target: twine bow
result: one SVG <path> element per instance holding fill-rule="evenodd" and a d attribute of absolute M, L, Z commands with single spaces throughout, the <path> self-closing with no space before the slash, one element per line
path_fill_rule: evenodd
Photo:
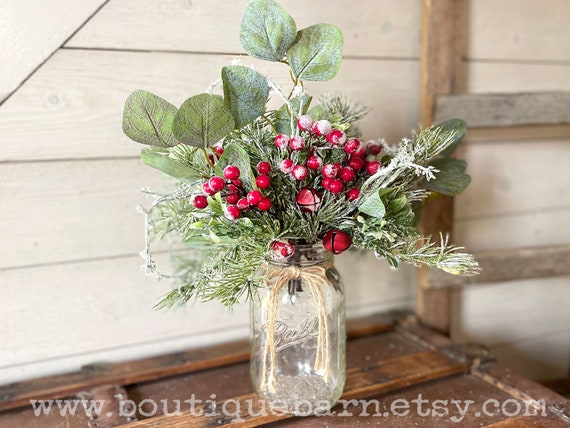
<path fill-rule="evenodd" d="M 314 367 L 315 371 L 324 371 L 324 377 L 327 382 L 330 376 L 329 343 L 329 331 L 327 318 L 325 298 L 321 286 L 330 283 L 326 275 L 327 270 L 333 266 L 332 260 L 322 264 L 305 267 L 294 266 L 282 267 L 266 266 L 266 285 L 273 284 L 270 292 L 268 309 L 265 316 L 266 336 L 263 354 L 263 377 L 260 389 L 268 388 L 271 393 L 275 393 L 275 378 L 276 348 L 274 340 L 275 332 L 275 323 L 278 310 L 280 290 L 287 286 L 291 280 L 301 279 L 308 287 L 317 310 L 318 324 L 318 331 L 317 348 Z M 269 359 L 269 370 L 267 367 Z"/>

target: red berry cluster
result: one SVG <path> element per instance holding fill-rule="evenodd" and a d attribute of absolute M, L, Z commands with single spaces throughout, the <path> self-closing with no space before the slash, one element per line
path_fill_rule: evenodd
<path fill-rule="evenodd" d="M 328 120 L 321 120 L 315 121 L 308 115 L 303 115 L 297 119 L 297 125 L 300 131 L 300 135 L 291 137 L 282 133 L 275 137 L 275 146 L 286 153 L 286 157 L 279 163 L 279 168 L 282 173 L 290 175 L 294 180 L 312 183 L 313 187 L 305 186 L 300 189 L 296 197 L 296 201 L 300 210 L 307 213 L 314 213 L 320 209 L 322 195 L 317 189 L 320 185 L 324 190 L 334 195 L 344 196 L 350 201 L 354 201 L 360 197 L 359 183 L 368 176 L 375 174 L 381 169 L 381 163 L 375 159 L 381 153 L 381 145 L 372 140 L 366 144 L 355 138 L 348 138 L 343 130 L 334 128 Z M 340 253 L 350 246 L 351 240 L 347 234 L 338 230 L 331 230 L 325 236 L 323 243 L 328 250 L 336 254 Z M 326 151 L 338 151 L 333 158 L 342 161 L 326 163 L 324 159 L 330 159 Z M 293 159 L 307 159 L 297 165 Z M 306 156 L 292 155 L 305 150 Z"/>
<path fill-rule="evenodd" d="M 229 165 L 224 168 L 223 173 L 224 177 L 214 176 L 203 184 L 202 189 L 205 195 L 198 195 L 194 197 L 193 202 L 194 206 L 198 209 L 205 209 L 208 205 L 207 196 L 212 196 L 220 192 L 228 205 L 224 208 L 224 216 L 230 220 L 236 220 L 241 216 L 241 212 L 255 207 L 261 211 L 268 211 L 271 207 L 271 200 L 267 198 L 258 190 L 251 190 L 246 194 L 243 188 L 243 183 L 240 178 L 241 172 L 237 166 L 233 165 Z M 256 178 L 256 184 L 259 189 L 265 189 L 271 186 L 271 182 L 268 174 L 271 168 L 269 162 L 260 162 L 257 167 L 259 174 Z"/>

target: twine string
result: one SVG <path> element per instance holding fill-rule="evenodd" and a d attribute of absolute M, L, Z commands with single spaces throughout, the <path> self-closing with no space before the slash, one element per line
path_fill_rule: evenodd
<path fill-rule="evenodd" d="M 275 393 L 275 373 L 276 357 L 275 334 L 275 325 L 279 302 L 280 291 L 292 280 L 301 279 L 308 287 L 317 311 L 318 325 L 317 347 L 314 367 L 315 371 L 324 371 L 325 382 L 329 380 L 330 376 L 329 341 L 329 330 L 325 297 L 321 285 L 331 285 L 325 273 L 333 266 L 332 260 L 322 264 L 305 267 L 293 266 L 284 267 L 266 266 L 266 285 L 272 284 L 269 296 L 269 302 L 265 317 L 266 338 L 264 342 L 261 390 L 268 389 L 271 393 Z"/>

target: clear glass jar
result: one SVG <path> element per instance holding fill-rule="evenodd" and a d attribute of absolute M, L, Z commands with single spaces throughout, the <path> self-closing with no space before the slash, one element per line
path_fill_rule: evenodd
<path fill-rule="evenodd" d="M 261 399 L 274 402 L 276 408 L 299 415 L 306 415 L 332 407 L 341 396 L 345 380 L 345 358 L 346 342 L 344 292 L 340 277 L 333 264 L 333 255 L 325 250 L 320 243 L 315 245 L 297 246 L 293 255 L 285 260 L 269 260 L 264 273 L 267 287 L 259 290 L 259 298 L 252 301 L 251 310 L 251 375 L 254 388 Z"/>

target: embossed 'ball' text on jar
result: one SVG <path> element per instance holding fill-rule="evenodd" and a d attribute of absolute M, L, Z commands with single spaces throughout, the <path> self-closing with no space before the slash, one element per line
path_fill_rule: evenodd
<path fill-rule="evenodd" d="M 272 402 L 273 407 L 298 415 L 306 415 L 325 410 L 333 406 L 342 394 L 345 380 L 345 362 L 346 342 L 344 290 L 338 273 L 334 266 L 334 256 L 319 245 L 297 245 L 292 256 L 267 262 L 264 272 L 265 287 L 259 289 L 259 296 L 251 302 L 251 375 L 254 388 L 261 399 Z"/>

